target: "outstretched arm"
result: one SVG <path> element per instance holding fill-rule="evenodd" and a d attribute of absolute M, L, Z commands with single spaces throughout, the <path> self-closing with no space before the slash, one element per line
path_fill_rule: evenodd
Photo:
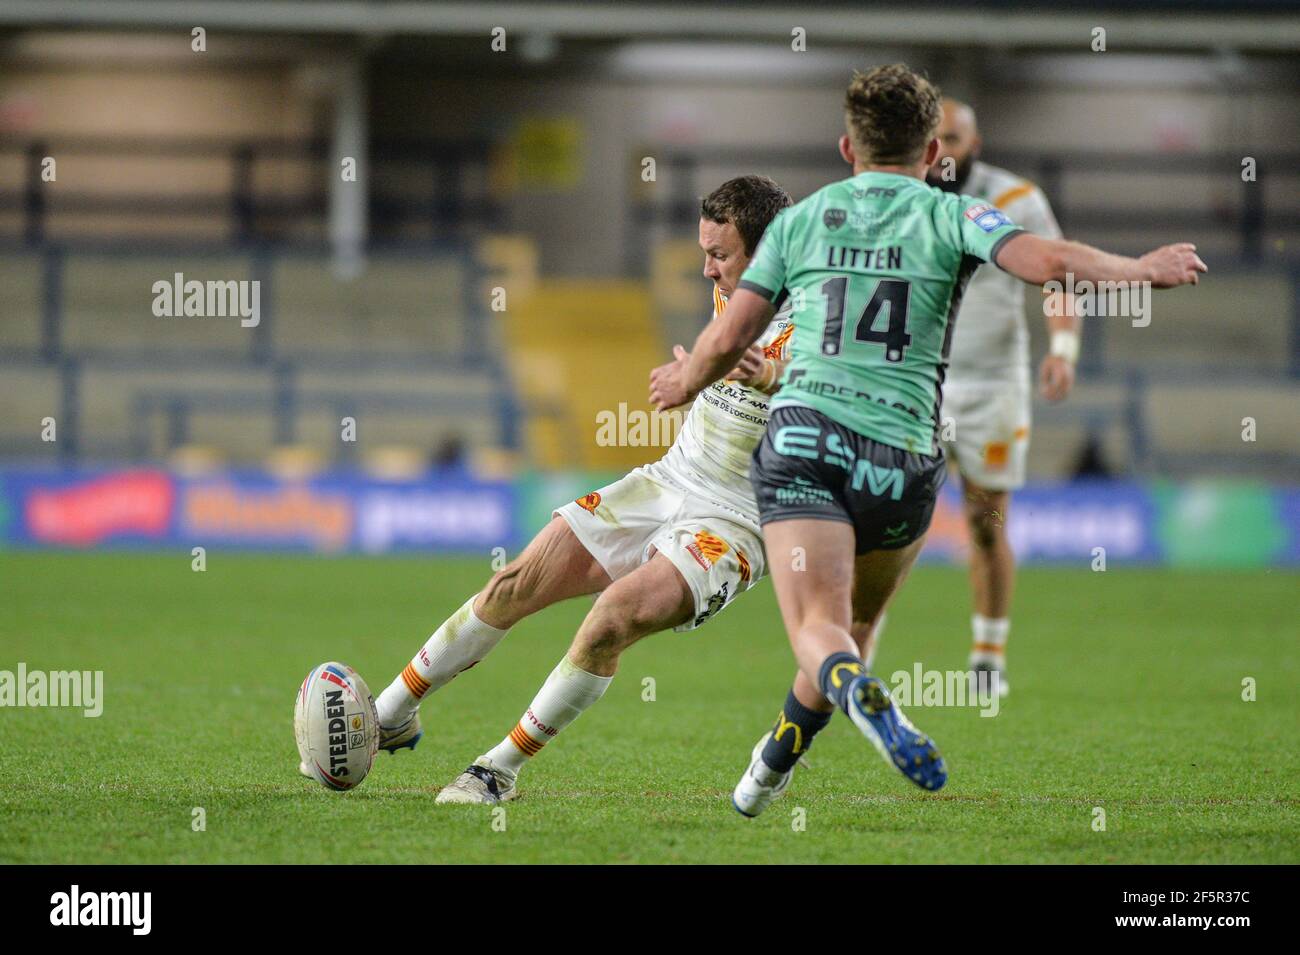
<path fill-rule="evenodd" d="M 995 259 L 999 267 L 1028 283 L 1042 285 L 1050 281 L 1065 282 L 1068 272 L 1078 281 L 1099 282 L 1107 281 L 1146 282 L 1157 288 L 1171 288 L 1186 284 L 1197 284 L 1200 274 L 1208 269 L 1195 253 L 1195 246 L 1189 243 L 1181 243 L 1160 247 L 1138 258 L 1116 255 L 1075 241 L 1047 239 L 1023 231 L 1007 239 L 998 250 Z"/>
<path fill-rule="evenodd" d="M 658 411 L 679 406 L 693 399 L 699 392 L 734 368 L 748 347 L 756 341 L 770 322 L 775 310 L 771 302 L 753 292 L 741 287 L 731 298 L 724 314 L 709 323 L 700 333 L 690 354 L 677 345 L 673 350 L 677 360 L 652 370 L 650 382 L 650 399 Z"/>

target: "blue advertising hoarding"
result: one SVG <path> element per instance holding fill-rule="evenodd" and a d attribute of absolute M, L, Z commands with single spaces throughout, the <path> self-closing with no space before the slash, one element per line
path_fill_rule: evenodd
<path fill-rule="evenodd" d="M 515 553 L 563 501 L 550 498 L 600 487 L 609 476 L 576 473 L 489 481 L 456 470 L 405 481 L 382 480 L 351 472 L 334 472 L 304 480 L 290 480 L 259 472 L 224 472 L 196 477 L 147 469 L 15 469 L 0 471 L 0 545 L 16 549 L 166 549 L 194 547 L 325 554 L 488 553 L 499 546 Z M 1156 483 L 1100 481 L 1065 484 L 1032 484 L 1015 493 L 1006 527 L 1020 562 L 1087 563 L 1103 548 L 1107 562 L 1239 567 L 1300 565 L 1300 489 L 1231 482 Z M 950 563 L 964 560 L 969 547 L 961 496 L 953 481 L 941 493 L 922 559 Z"/>

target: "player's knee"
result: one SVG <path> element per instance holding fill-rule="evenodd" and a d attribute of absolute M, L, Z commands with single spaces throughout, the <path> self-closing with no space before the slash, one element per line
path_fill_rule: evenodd
<path fill-rule="evenodd" d="M 580 640 L 590 652 L 603 656 L 616 655 L 636 640 L 650 632 L 654 624 L 642 601 L 633 594 L 612 588 L 599 597 L 580 633 Z"/>
<path fill-rule="evenodd" d="M 586 656 L 606 660 L 616 659 L 631 639 L 631 629 L 626 622 L 609 613 L 595 613 L 594 609 L 576 639 L 577 649 Z"/>
<path fill-rule="evenodd" d="M 970 525 L 972 545 L 982 550 L 991 550 L 999 546 L 1003 538 L 1003 528 L 1001 523 L 992 519 L 985 514 L 971 520 Z"/>
<path fill-rule="evenodd" d="M 967 520 L 973 546 L 982 550 L 990 550 L 999 546 L 1005 538 L 1005 516 L 1001 509 L 991 502 L 975 499 L 967 502 Z"/>
<path fill-rule="evenodd" d="M 525 597 L 535 589 L 535 571 L 530 560 L 519 558 L 494 574 L 482 591 L 482 602 L 479 609 L 496 618 L 506 618 L 514 622 L 514 618 L 522 615 L 522 606 Z"/>

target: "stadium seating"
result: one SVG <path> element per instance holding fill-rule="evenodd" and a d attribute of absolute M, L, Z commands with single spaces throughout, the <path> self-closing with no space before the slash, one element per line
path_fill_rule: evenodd
<path fill-rule="evenodd" d="M 466 297 L 474 286 L 466 251 L 421 249 L 374 255 L 365 274 L 353 282 L 338 281 L 319 250 L 278 255 L 262 263 L 237 250 L 172 257 L 155 250 L 73 249 L 53 257 L 22 251 L 7 256 L 0 283 L 9 310 L 0 328 L 6 420 L 0 427 L 8 460 L 159 460 L 177 448 L 198 444 L 231 464 L 263 464 L 268 448 L 309 445 L 326 463 L 354 463 L 375 447 L 400 446 L 416 450 L 427 461 L 436 447 L 450 438 L 476 449 L 511 444 L 514 424 L 509 386 L 494 360 L 493 330 Z M 153 282 L 170 281 L 178 270 L 188 279 L 262 279 L 261 324 L 244 328 L 237 317 L 169 318 L 153 314 Z M 39 441 L 38 424 L 53 415 L 63 429 L 55 445 Z M 356 441 L 342 441 L 341 420 L 349 415 L 357 420 Z"/>

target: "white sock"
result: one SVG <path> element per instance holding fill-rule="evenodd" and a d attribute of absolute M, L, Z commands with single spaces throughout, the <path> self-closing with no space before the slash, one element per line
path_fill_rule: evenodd
<path fill-rule="evenodd" d="M 882 611 L 872 631 L 872 638 L 869 645 L 869 648 L 863 659 L 864 665 L 868 672 L 872 671 L 875 657 L 883 631 L 886 622 L 887 614 Z"/>
<path fill-rule="evenodd" d="M 991 663 L 1002 667 L 1005 662 L 1005 647 L 1010 627 L 1010 618 L 988 618 L 975 613 L 972 617 L 972 628 L 973 642 L 970 660 L 971 665 L 979 663 Z"/>
<path fill-rule="evenodd" d="M 552 738 L 572 722 L 603 695 L 613 678 L 592 674 L 571 663 L 566 654 L 550 675 L 524 715 L 511 732 L 495 747 L 486 754 L 496 768 L 514 774 Z"/>
<path fill-rule="evenodd" d="M 400 726 L 414 715 L 422 698 L 446 684 L 459 673 L 483 659 L 509 631 L 492 627 L 479 619 L 473 610 L 476 594 L 440 626 L 406 667 L 380 695 L 376 703 L 380 725 L 391 727 Z"/>

